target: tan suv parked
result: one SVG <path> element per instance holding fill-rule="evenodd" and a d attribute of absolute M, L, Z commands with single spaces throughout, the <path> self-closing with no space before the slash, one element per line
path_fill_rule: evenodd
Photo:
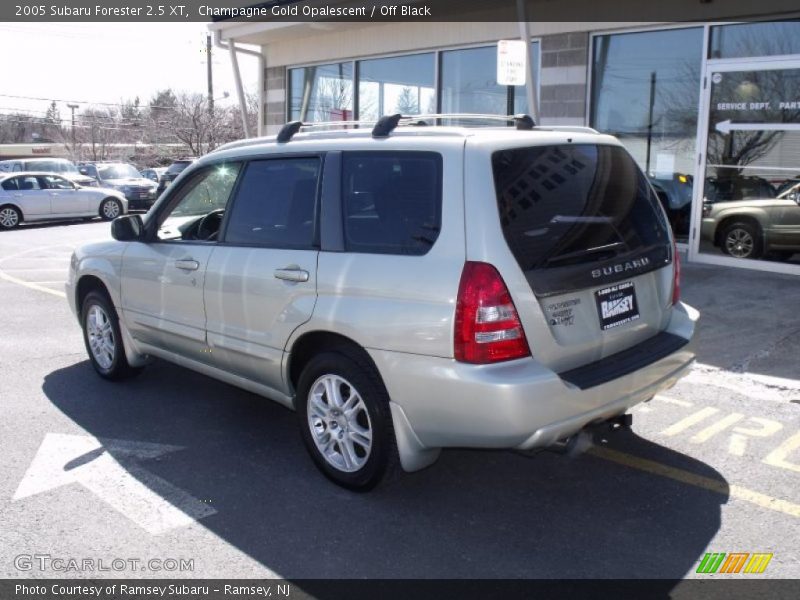
<path fill-rule="evenodd" d="M 618 140 L 585 128 L 535 128 L 528 117 L 516 117 L 517 128 L 413 127 L 396 115 L 382 118 L 373 129 L 298 132 L 303 124 L 290 122 L 278 136 L 230 144 L 198 160 L 177 178 L 148 214 L 118 218 L 111 226 L 116 241 L 84 245 L 73 255 L 67 288 L 69 301 L 82 326 L 91 363 L 101 376 L 115 380 L 138 372 L 153 357 L 162 358 L 263 395 L 297 411 L 302 438 L 317 467 L 334 482 L 352 489 L 369 489 L 398 467 L 410 472 L 434 463 L 443 447 L 535 449 L 563 445 L 589 425 L 627 421 L 625 411 L 675 383 L 689 368 L 695 355 L 688 349 L 698 312 L 679 301 L 679 264 L 664 212 L 647 180 Z"/>

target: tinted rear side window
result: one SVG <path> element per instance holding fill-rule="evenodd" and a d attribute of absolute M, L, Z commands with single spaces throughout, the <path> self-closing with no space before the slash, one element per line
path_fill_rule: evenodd
<path fill-rule="evenodd" d="M 233 206 L 224 241 L 232 243 L 282 248 L 310 248 L 314 246 L 314 227 L 317 191 L 321 159 L 315 157 L 260 160 L 249 163 L 243 176 Z"/>
<path fill-rule="evenodd" d="M 442 156 L 433 152 L 382 152 L 344 153 L 342 174 L 345 245 L 347 251 L 366 253 L 412 255 L 424 255 L 433 246 L 439 234 L 441 222 L 442 182 Z"/>
<path fill-rule="evenodd" d="M 645 177 L 625 150 L 615 146 L 569 144 L 504 150 L 493 154 L 492 161 L 500 218 L 505 238 L 519 265 L 528 275 L 534 291 L 541 294 L 552 294 L 631 277 L 662 266 L 670 260 L 670 240 L 666 222 L 655 195 Z M 622 262 L 623 270 L 614 268 Z"/>

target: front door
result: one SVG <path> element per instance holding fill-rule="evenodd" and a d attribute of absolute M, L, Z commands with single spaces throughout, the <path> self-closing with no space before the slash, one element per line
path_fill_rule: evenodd
<path fill-rule="evenodd" d="M 243 173 L 223 236 L 223 242 L 211 256 L 205 279 L 205 297 L 208 342 L 215 364 L 231 372 L 275 389 L 285 391 L 280 370 L 284 349 L 293 331 L 311 317 L 316 300 L 316 275 L 318 251 L 315 241 L 315 219 L 322 158 L 315 156 L 300 156 L 249 161 Z"/>
<path fill-rule="evenodd" d="M 74 184 L 61 176 L 55 175 L 46 175 L 38 177 L 41 188 L 46 190 L 50 197 L 50 211 L 52 215 L 57 216 L 85 215 L 89 210 L 89 203 L 87 195 L 84 191 L 77 189 Z"/>
<path fill-rule="evenodd" d="M 172 200 L 156 217 L 147 241 L 130 243 L 123 256 L 121 292 L 123 315 L 128 329 L 137 341 L 202 362 L 210 362 L 205 333 L 206 321 L 203 297 L 203 287 L 210 258 L 217 245 L 217 235 L 240 168 L 239 163 L 209 166 L 197 172 L 171 194 Z"/>
<path fill-rule="evenodd" d="M 800 123 L 800 61 L 794 60 L 709 60 L 704 79 L 703 113 L 700 126 L 700 171 L 705 177 L 696 185 L 692 231 L 691 258 L 702 262 L 800 274 Z"/>

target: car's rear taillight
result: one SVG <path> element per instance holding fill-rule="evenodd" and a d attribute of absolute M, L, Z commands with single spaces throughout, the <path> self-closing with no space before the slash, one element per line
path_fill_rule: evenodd
<path fill-rule="evenodd" d="M 516 359 L 531 355 L 524 332 L 515 307 L 507 288 L 499 273 L 492 265 L 480 262 L 466 262 L 462 274 L 458 294 L 455 319 L 454 354 L 457 361 L 479 364 L 484 364 Z"/>
<path fill-rule="evenodd" d="M 672 304 L 675 305 L 680 301 L 680 287 L 681 267 L 679 253 L 675 242 L 673 238 L 673 281 Z"/>

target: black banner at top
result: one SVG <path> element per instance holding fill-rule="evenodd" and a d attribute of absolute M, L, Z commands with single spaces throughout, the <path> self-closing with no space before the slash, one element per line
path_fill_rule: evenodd
<path fill-rule="evenodd" d="M 13 22 L 172 22 L 189 21 L 212 22 L 239 21 L 337 22 L 466 21 L 480 22 L 501 21 L 519 21 L 522 14 L 527 21 L 604 22 L 653 22 L 782 19 L 798 14 L 797 0 L 763 0 L 755 4 L 750 0 L 672 0 L 668 2 L 653 2 L 649 0 L 380 0 L 270 0 L 259 2 L 252 0 L 52 0 L 48 1 L 11 0 L 0 3 L 0 21 Z"/>

